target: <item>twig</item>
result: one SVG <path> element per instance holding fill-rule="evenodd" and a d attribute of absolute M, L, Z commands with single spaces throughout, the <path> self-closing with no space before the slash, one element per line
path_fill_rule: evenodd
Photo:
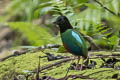
<path fill-rule="evenodd" d="M 60 45 L 54 44 L 46 44 L 48 45 L 44 45 L 34 49 L 28 50 L 30 49 L 26 50 L 17 50 L 13 52 L 14 53 L 10 55 L 0 59 L 0 61 L 4 61 L 9 58 L 12 57 L 13 57 L 25 54 L 31 51 L 32 52 L 42 51 L 46 49 L 57 48 L 59 48 Z"/>
<path fill-rule="evenodd" d="M 39 76 L 40 68 L 40 55 L 39 57 L 39 62 L 36 74 L 36 80 L 39 80 Z"/>
<path fill-rule="evenodd" d="M 100 55 L 95 55 L 98 56 L 120 56 L 120 54 L 118 54 L 106 55 L 98 54 Z"/>
<path fill-rule="evenodd" d="M 89 76 L 99 73 L 109 71 L 114 71 L 112 70 L 99 70 L 101 71 L 94 72 L 87 75 L 88 76 Z"/>
<path fill-rule="evenodd" d="M 50 64 L 46 65 L 42 67 L 41 67 L 40 71 L 42 71 L 49 68 L 57 65 L 62 63 L 67 62 L 71 60 L 74 60 L 74 58 L 66 58 L 68 59 L 64 59 L 60 61 Z M 32 73 L 36 73 L 37 69 L 36 69 L 32 71 Z"/>
<path fill-rule="evenodd" d="M 101 48 L 94 43 L 92 38 L 89 36 L 87 36 L 80 32 L 81 36 L 82 35 L 84 39 L 90 43 L 91 47 L 95 48 L 96 49 L 101 50 Z"/>
<path fill-rule="evenodd" d="M 119 13 L 120 14 L 119 12 L 118 15 L 114 12 L 103 5 L 103 4 L 96 0 L 93 0 L 106 10 L 110 12 L 112 14 L 116 16 L 120 17 Z"/>
<path fill-rule="evenodd" d="M 95 79 L 87 77 L 89 76 L 84 76 L 80 74 L 81 75 L 68 75 L 65 79 L 63 78 L 57 80 L 69 80 L 67 79 L 72 78 L 72 80 L 79 78 L 82 79 L 86 79 L 93 80 L 97 80 Z"/>
<path fill-rule="evenodd" d="M 25 50 L 23 51 L 16 51 L 12 54 L 6 57 L 0 59 L 0 61 L 3 61 L 11 57 L 19 56 L 20 55 L 25 54 L 31 50 Z"/>
<path fill-rule="evenodd" d="M 116 57 L 120 57 L 120 54 L 113 54 L 111 55 L 94 55 L 97 57 L 89 57 L 89 59 L 94 59 L 99 58 L 103 58 Z"/>
<path fill-rule="evenodd" d="M 89 36 L 84 36 L 85 39 L 90 43 L 92 48 L 95 49 L 93 48 L 100 50 L 102 49 L 100 47 L 95 44 L 97 43 L 94 43 L 92 38 Z"/>
<path fill-rule="evenodd" d="M 45 49 L 58 48 L 61 46 L 57 44 L 46 44 L 48 45 L 44 45 L 39 47 L 35 49 L 35 51 L 39 51 L 40 49 L 40 51 Z"/>

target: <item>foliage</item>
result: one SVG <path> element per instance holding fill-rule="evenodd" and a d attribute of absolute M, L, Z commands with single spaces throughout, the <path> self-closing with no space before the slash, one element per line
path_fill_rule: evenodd
<path fill-rule="evenodd" d="M 115 16 L 110 13 L 111 12 L 106 11 L 100 6 L 99 5 L 94 3 L 93 1 L 87 2 L 87 0 L 83 1 L 82 0 L 79 4 L 77 1 L 72 2 L 74 1 L 71 0 L 71 2 L 67 2 L 67 0 L 65 5 L 65 1 L 58 2 L 58 3 L 53 9 L 53 11 L 55 11 L 59 13 L 60 12 L 65 15 L 69 18 L 73 26 L 76 22 L 77 24 L 78 25 L 74 27 L 81 29 L 80 30 L 80 31 L 94 38 L 94 40 L 98 42 L 98 46 L 99 44 L 107 47 L 110 49 L 115 49 L 117 47 L 119 38 L 119 29 L 118 24 L 119 26 L 119 21 L 120 21 L 118 17 L 114 17 Z M 116 12 L 114 13 L 118 14 L 119 10 L 117 9 L 119 9 L 119 5 L 120 1 L 111 1 L 109 5 L 107 1 L 105 1 L 101 0 L 101 2 L 105 3 L 106 6 L 106 4 L 110 6 L 107 6 L 107 7 Z M 104 24 L 107 24 L 108 29 L 112 29 L 110 28 L 114 29 L 110 31 L 106 29 L 105 29 L 100 31 L 101 28 L 104 28 L 107 26 Z M 109 22 L 108 23 L 104 22 L 103 19 L 104 19 Z M 84 8 L 83 10 L 78 10 L 81 9 Z M 115 33 L 113 34 L 112 35 L 111 33 Z M 112 23 L 112 24 L 110 23 L 111 21 Z M 102 15 L 105 14 L 104 16 Z M 108 36 L 109 36 L 110 37 L 106 37 Z M 112 17 L 110 17 L 111 15 Z M 99 26 L 100 28 L 98 28 Z M 103 30 L 107 30 L 105 31 Z M 98 32 L 99 30 L 99 34 Z M 111 35 L 111 36 L 108 35 L 110 35 L 111 34 Z M 118 4 L 115 4 L 116 3 Z M 103 33 L 104 32 L 104 35 Z M 106 32 L 108 33 L 105 33 Z M 104 41 L 101 41 L 102 40 Z"/>
<path fill-rule="evenodd" d="M 50 43 L 56 43 L 54 40 L 56 39 L 52 38 L 52 37 L 49 32 L 48 32 L 46 28 L 38 26 L 28 22 L 9 22 L 8 24 L 12 29 L 17 30 L 23 34 L 23 36 L 27 38 L 32 45 L 38 46 Z"/>
<path fill-rule="evenodd" d="M 70 20 L 73 26 L 74 25 L 76 26 L 74 27 L 80 29 L 80 31 L 94 38 L 94 40 L 98 42 L 98 46 L 100 42 L 100 46 L 101 45 L 108 47 L 110 49 L 115 49 L 117 47 L 119 38 L 119 27 L 118 27 L 120 19 L 118 17 L 114 17 L 115 16 L 111 14 L 111 13 L 107 11 L 103 8 L 94 2 L 92 1 L 87 0 L 81 1 L 71 1 L 73 0 L 67 1 L 68 0 L 64 1 L 58 1 L 55 6 L 54 2 L 52 3 L 54 4 L 50 5 L 54 7 L 52 11 L 60 13 L 62 13 L 62 14 L 67 16 Z M 117 14 L 119 13 L 119 7 L 120 1 L 109 1 L 109 3 L 108 5 L 108 1 L 105 1 L 101 0 L 100 2 L 102 3 Z M 100 31 L 101 28 L 103 28 L 107 27 L 105 26 L 107 25 L 108 29 L 112 29 L 110 28 L 114 29 L 110 31 L 106 29 L 105 29 Z M 104 18 L 107 21 L 109 22 L 107 23 L 104 21 L 103 22 Z M 110 23 L 111 21 L 112 23 L 112 24 Z M 112 34 L 111 35 L 111 36 L 108 35 Z M 74 24 L 76 24 L 77 22 L 77 25 Z M 110 33 L 115 33 L 113 34 Z M 110 17 L 111 15 L 112 17 Z M 99 26 L 100 28 L 98 28 Z M 103 30 L 107 30 L 105 31 Z M 99 30 L 99 34 L 98 32 Z M 104 35 L 103 33 L 104 32 Z M 106 32 L 108 33 L 105 33 Z M 107 37 L 108 36 L 110 37 Z M 102 40 L 104 41 L 101 41 Z"/>
<path fill-rule="evenodd" d="M 5 12 L 6 13 L 8 17 L 14 16 L 16 15 L 16 14 L 20 16 L 20 14 L 22 18 L 20 19 L 22 20 L 26 20 L 27 19 L 29 21 L 33 20 L 32 19 L 32 17 L 34 13 L 34 9 L 36 9 L 40 3 L 40 0 L 13 0 L 10 5 L 9 4 Z M 25 14 L 25 15 L 24 16 L 24 14 Z M 8 19 L 9 19 L 10 18 L 8 18 Z"/>
<path fill-rule="evenodd" d="M 115 41 L 118 41 L 119 36 L 119 32 L 120 30 L 118 26 L 119 26 L 119 21 L 120 21 L 117 16 L 117 18 L 107 10 L 103 8 L 106 7 L 112 11 L 117 15 L 119 14 L 120 10 L 120 1 L 118 0 L 108 0 L 110 1 L 104 0 L 97 0 L 104 6 L 102 7 L 94 1 L 96 0 L 15 0 L 11 2 L 11 3 L 6 10 L 6 16 L 10 15 L 11 16 L 15 15 L 19 15 L 21 21 L 34 21 L 32 20 L 37 19 L 41 16 L 45 14 L 53 15 L 53 18 L 49 20 L 55 20 L 58 15 L 60 13 L 66 16 L 70 19 L 70 21 L 74 27 L 75 28 L 79 29 L 81 32 L 94 38 L 94 41 L 98 43 L 98 45 L 100 44 L 104 46 L 107 46 L 105 45 L 112 47 L 109 49 L 115 48 L 118 44 L 119 43 Z M 106 25 L 109 29 L 112 28 L 112 31 L 110 31 L 106 30 L 108 29 L 100 30 L 105 27 Z M 111 36 L 107 38 L 108 37 L 111 33 Z M 107 33 L 107 34 L 104 32 L 108 31 Z M 106 45 L 103 44 L 105 43 Z M 106 34 L 103 34 L 104 33 Z M 113 33 L 115 34 L 112 34 Z"/>

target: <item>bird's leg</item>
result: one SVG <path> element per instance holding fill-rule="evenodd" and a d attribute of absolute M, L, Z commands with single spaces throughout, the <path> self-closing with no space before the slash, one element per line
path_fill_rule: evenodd
<path fill-rule="evenodd" d="M 87 59 L 87 65 L 89 61 L 90 60 L 86 57 L 83 57 L 81 65 L 80 70 L 82 70 L 84 61 Z"/>
<path fill-rule="evenodd" d="M 80 56 L 78 56 L 78 61 L 76 65 L 75 69 L 76 71 L 79 64 L 80 60 Z"/>
<path fill-rule="evenodd" d="M 74 55 L 72 62 L 73 64 L 76 57 Z"/>
<path fill-rule="evenodd" d="M 81 65 L 80 70 L 81 71 L 83 67 L 84 58 L 83 57 Z"/>

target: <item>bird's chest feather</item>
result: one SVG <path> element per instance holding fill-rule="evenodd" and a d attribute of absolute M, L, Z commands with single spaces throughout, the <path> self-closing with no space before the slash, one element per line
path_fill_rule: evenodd
<path fill-rule="evenodd" d="M 76 55 L 81 55 L 83 54 L 79 54 L 83 52 L 82 47 L 82 41 L 79 35 L 78 35 L 74 32 L 70 30 L 67 31 L 61 34 L 62 41 L 64 46 L 67 50 L 67 51 L 72 53 Z"/>

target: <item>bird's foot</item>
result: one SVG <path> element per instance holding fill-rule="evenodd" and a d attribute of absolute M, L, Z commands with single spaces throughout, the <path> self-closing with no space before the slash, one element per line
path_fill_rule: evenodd
<path fill-rule="evenodd" d="M 83 69 L 83 65 L 81 63 L 80 70 L 81 71 Z"/>
<path fill-rule="evenodd" d="M 81 72 L 82 68 L 82 65 L 81 64 L 77 64 L 75 67 L 75 70 L 80 70 Z"/>
<path fill-rule="evenodd" d="M 73 63 L 71 63 L 69 69 L 70 70 L 81 70 L 79 71 L 84 70 L 86 69 L 86 66 L 84 65 Z"/>

